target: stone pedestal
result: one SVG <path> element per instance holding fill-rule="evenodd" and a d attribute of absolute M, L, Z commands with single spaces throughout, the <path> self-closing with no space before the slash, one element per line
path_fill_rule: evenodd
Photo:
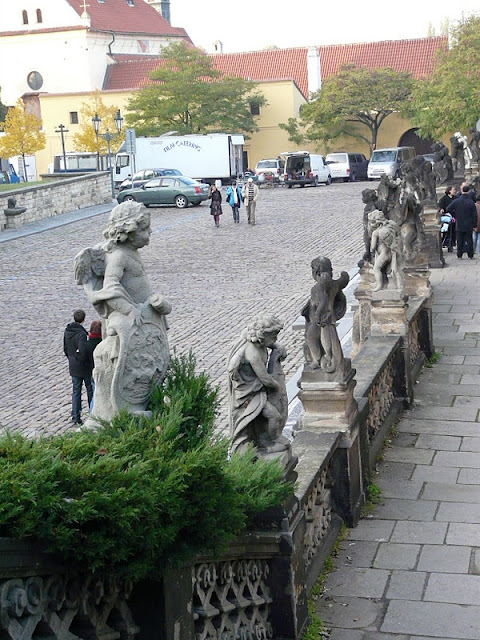
<path fill-rule="evenodd" d="M 405 266 L 405 293 L 410 297 L 415 296 L 428 298 L 432 296 L 432 288 L 430 282 L 430 270 L 427 264 L 423 264 L 413 265 Z"/>
<path fill-rule="evenodd" d="M 441 224 L 439 221 L 439 217 L 436 203 L 432 202 L 424 204 L 423 213 L 424 211 L 424 218 L 426 241 L 426 246 L 425 251 L 428 261 L 428 268 L 441 268 L 445 265 L 445 260 L 443 256 L 441 237 Z"/>
<path fill-rule="evenodd" d="M 395 335 L 406 336 L 408 333 L 408 321 L 407 317 L 408 303 L 408 296 L 397 290 L 382 290 L 377 292 L 372 292 L 371 313 L 371 336 L 378 336 Z"/>
<path fill-rule="evenodd" d="M 22 225 L 22 221 L 21 214 L 26 211 L 26 207 L 13 207 L 4 209 L 4 213 L 6 217 L 6 229 L 19 229 Z"/>
<path fill-rule="evenodd" d="M 360 281 L 354 293 L 357 303 L 352 305 L 354 313 L 352 331 L 352 343 L 351 356 L 353 360 L 370 334 L 371 328 L 371 305 L 372 291 L 375 281 L 371 263 L 362 261 L 359 272 L 360 277 Z"/>

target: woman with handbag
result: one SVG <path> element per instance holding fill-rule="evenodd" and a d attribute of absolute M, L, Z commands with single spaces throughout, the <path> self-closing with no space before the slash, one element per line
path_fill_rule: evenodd
<path fill-rule="evenodd" d="M 210 211 L 211 215 L 213 215 L 216 227 L 219 227 L 219 216 L 223 213 L 221 205 L 222 200 L 222 196 L 220 192 L 215 185 L 211 185 L 210 192 L 210 200 L 211 198 Z"/>

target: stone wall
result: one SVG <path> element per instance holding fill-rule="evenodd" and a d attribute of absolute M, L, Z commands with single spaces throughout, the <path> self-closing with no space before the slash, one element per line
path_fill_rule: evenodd
<path fill-rule="evenodd" d="M 4 192 L 0 192 L 0 231 L 9 228 L 18 228 L 27 223 L 58 215 L 78 209 L 110 202 L 112 198 L 110 176 L 108 172 L 100 172 L 89 175 L 67 179 L 15 190 L 11 190 Z M 26 211 L 18 215 L 8 216 L 3 212 L 7 207 L 7 200 L 11 197 L 16 197 L 16 207 L 25 207 Z"/>

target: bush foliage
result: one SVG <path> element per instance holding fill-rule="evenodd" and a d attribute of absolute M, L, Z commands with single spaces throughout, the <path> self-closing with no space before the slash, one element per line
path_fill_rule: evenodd
<path fill-rule="evenodd" d="M 30 440 L 14 433 L 0 437 L 0 536 L 39 539 L 48 551 L 55 553 L 66 563 L 81 570 L 102 570 L 137 579 L 157 575 L 170 565 L 190 559 L 198 552 L 217 551 L 248 527 L 257 512 L 279 504 L 292 489 L 282 481 L 282 471 L 278 463 L 255 461 L 253 451 L 243 456 L 235 455 L 228 461 L 228 441 L 213 437 L 213 426 L 217 404 L 216 390 L 212 390 L 205 375 L 195 375 L 195 362 L 192 355 L 173 359 L 163 387 L 152 392 L 152 417 L 148 418 L 122 413 L 95 431 L 84 430 L 60 436 Z"/>

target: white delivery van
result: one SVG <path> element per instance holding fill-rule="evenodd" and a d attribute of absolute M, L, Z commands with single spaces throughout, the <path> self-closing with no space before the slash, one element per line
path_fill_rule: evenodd
<path fill-rule="evenodd" d="M 307 184 L 313 186 L 317 186 L 320 182 L 327 185 L 331 184 L 331 175 L 329 167 L 326 163 L 324 156 L 317 154 L 313 154 L 307 151 L 297 151 L 295 152 L 285 152 L 279 155 L 285 156 L 285 166 L 284 183 L 290 188 L 295 185 L 303 187 Z"/>
<path fill-rule="evenodd" d="M 381 175 L 385 174 L 391 178 L 398 178 L 402 177 L 401 167 L 403 163 L 413 160 L 417 154 L 413 147 L 394 147 L 390 148 L 378 149 L 373 152 L 369 162 L 367 172 L 369 180 L 380 179 Z"/>

